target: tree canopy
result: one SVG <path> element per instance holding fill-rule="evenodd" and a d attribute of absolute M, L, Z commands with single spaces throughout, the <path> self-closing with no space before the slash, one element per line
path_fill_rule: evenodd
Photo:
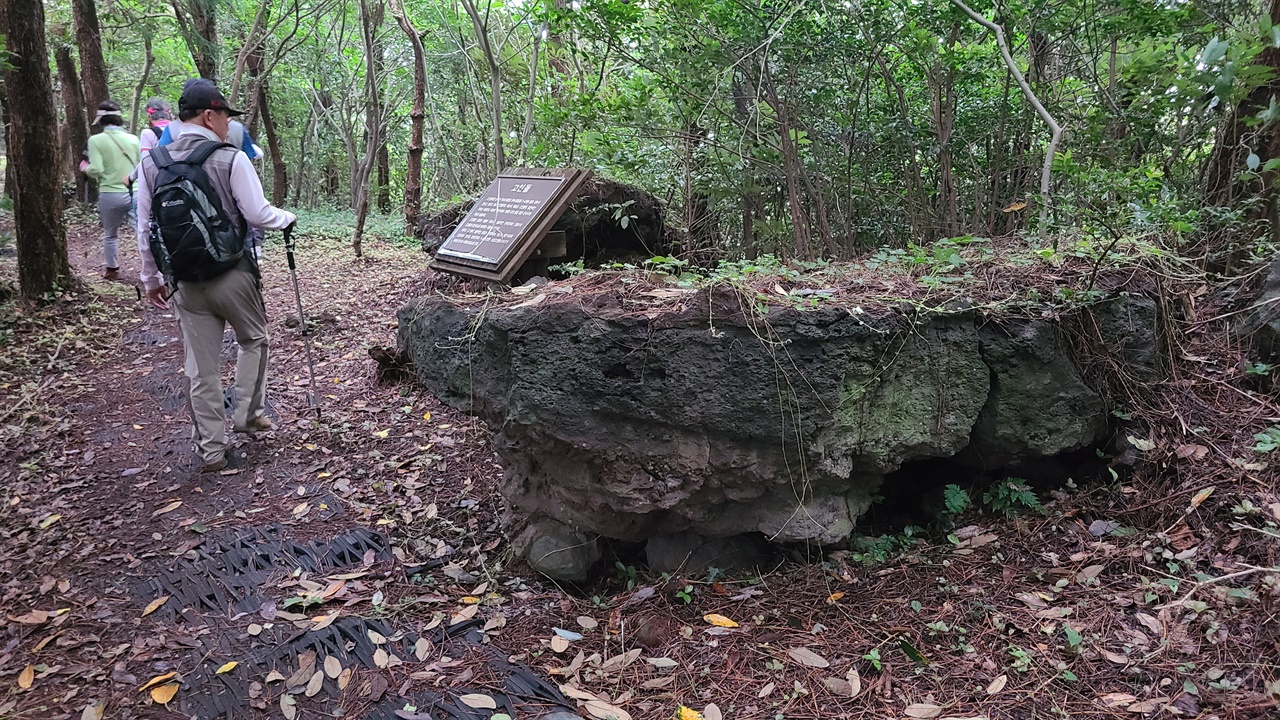
<path fill-rule="evenodd" d="M 675 222 L 688 232 L 685 250 L 712 250 L 719 254 L 848 257 L 872 247 L 966 235 L 993 236 L 1024 232 L 1068 239 L 1155 232 L 1223 264 L 1267 233 L 1261 223 L 1272 214 L 1272 177 L 1280 164 L 1273 129 L 1280 110 L 1272 91 L 1280 34 L 1275 9 L 1237 0 L 1158 3 L 1108 0 L 978 2 L 662 0 L 463 0 L 459 4 L 424 0 L 175 0 L 171 5 L 119 0 L 96 7 L 108 93 L 136 117 L 149 96 L 176 99 L 184 79 L 197 74 L 216 78 L 233 103 L 248 108 L 247 126 L 270 146 L 275 203 L 358 207 L 368 197 L 384 212 L 401 203 L 407 185 L 417 187 L 405 208 L 412 224 L 419 191 L 428 210 L 475 194 L 501 167 L 577 165 L 646 188 L 669 202 Z M 51 7 L 51 43 L 78 47 L 80 68 L 95 68 L 84 18 L 95 13 L 93 0 Z M 84 88 L 61 87 L 95 105 L 93 72 L 83 72 Z M 1062 139 L 1050 161 L 1048 115 L 1062 127 Z M 410 149 L 419 147 L 420 179 L 408 171 Z M 1002 56 L 996 35 L 1004 35 L 1012 67 Z M 1041 197 L 1042 167 L 1051 175 Z"/>

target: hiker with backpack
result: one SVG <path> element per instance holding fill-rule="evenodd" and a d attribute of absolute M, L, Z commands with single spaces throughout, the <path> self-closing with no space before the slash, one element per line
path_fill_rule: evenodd
<path fill-rule="evenodd" d="M 228 135 L 225 142 L 241 149 L 250 160 L 260 160 L 264 154 L 244 125 L 235 119 L 229 123 Z M 182 123 L 169 123 L 157 140 L 157 146 L 166 146 L 174 142 L 184 131 Z M 264 238 L 262 229 L 250 227 L 247 243 L 257 260 L 261 258 L 261 249 Z M 195 83 L 203 83 L 212 85 L 212 81 L 202 78 L 187 81 L 187 85 Z"/>
<path fill-rule="evenodd" d="M 139 139 L 125 131 L 121 107 L 112 101 L 102 101 L 93 122 L 103 127 L 103 132 L 90 136 L 88 144 L 88 159 L 80 163 L 80 170 L 99 184 L 98 214 L 102 229 L 102 238 L 105 269 L 103 280 L 119 280 L 118 245 L 118 232 L 132 211 L 132 196 L 127 180 L 139 160 Z"/>
<path fill-rule="evenodd" d="M 157 146 L 166 128 L 172 120 L 172 109 L 168 102 L 160 98 L 150 98 L 145 107 L 145 111 L 148 117 L 148 127 L 139 133 L 140 151 L 144 153 Z"/>
<path fill-rule="evenodd" d="M 186 373 L 190 381 L 189 402 L 193 423 L 193 436 L 205 473 L 241 465 L 242 460 L 229 452 L 220 368 L 222 338 L 227 323 L 234 329 L 239 349 L 235 381 L 237 402 L 232 426 L 236 432 L 253 433 L 274 428 L 264 413 L 268 338 L 266 316 L 257 267 L 244 245 L 248 228 L 285 229 L 297 221 L 294 215 L 268 204 L 258 177 L 244 153 L 226 143 L 230 118 L 239 114 L 210 82 L 188 82 L 178 103 L 182 133 L 171 145 L 154 147 L 142 161 L 137 184 L 139 249 L 144 263 L 141 278 L 152 306 L 169 309 L 168 297 L 174 297 L 184 346 Z"/>

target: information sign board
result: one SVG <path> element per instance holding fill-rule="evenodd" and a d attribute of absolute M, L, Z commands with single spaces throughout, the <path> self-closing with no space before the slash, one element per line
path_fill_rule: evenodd
<path fill-rule="evenodd" d="M 431 267 L 463 275 L 507 282 L 532 254 L 573 198 L 577 190 L 591 173 L 581 170 L 542 170 L 520 169 L 502 173 L 490 185 L 438 250 Z"/>

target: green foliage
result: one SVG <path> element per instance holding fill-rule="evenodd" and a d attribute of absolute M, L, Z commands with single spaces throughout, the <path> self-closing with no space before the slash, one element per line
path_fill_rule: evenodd
<path fill-rule="evenodd" d="M 695 592 L 695 588 L 691 585 L 685 585 L 682 589 L 678 590 L 675 594 L 676 597 L 686 604 L 691 604 Z"/>
<path fill-rule="evenodd" d="M 883 669 L 882 659 L 878 648 L 873 648 L 862 656 L 862 659 L 870 663 L 877 672 Z"/>
<path fill-rule="evenodd" d="M 863 536 L 858 536 L 855 540 L 856 551 L 851 556 L 855 561 L 869 565 L 878 565 L 883 564 L 896 555 L 916 545 L 915 537 L 922 529 L 918 527 L 909 525 L 903 528 L 902 533 L 897 535 L 881 535 L 877 537 Z"/>
<path fill-rule="evenodd" d="M 1264 377 L 1268 376 L 1274 367 L 1273 365 L 1261 362 L 1246 362 L 1244 369 L 1246 375 L 1254 377 Z M 0 241 L 0 246 L 2 246 L 2 241 Z"/>
<path fill-rule="evenodd" d="M 1069 625 L 1064 624 L 1063 627 L 1067 650 L 1074 655 L 1080 655 L 1082 650 L 1083 637 L 1082 633 Z"/>
<path fill-rule="evenodd" d="M 1023 510 L 1044 511 L 1043 505 L 1024 480 L 1017 478 L 1008 478 L 995 484 L 983 493 L 983 503 L 994 512 L 1010 517 Z"/>
<path fill-rule="evenodd" d="M 1252 449 L 1255 453 L 1264 454 L 1271 453 L 1280 448 L 1280 425 L 1275 425 L 1263 432 L 1254 435 L 1254 438 L 1257 442 Z"/>
<path fill-rule="evenodd" d="M 634 566 L 625 564 L 620 561 L 615 561 L 615 569 L 619 578 L 625 582 L 627 591 L 635 588 L 637 584 L 637 571 Z"/>
<path fill-rule="evenodd" d="M 971 499 L 967 491 L 955 484 L 949 484 L 944 487 L 944 503 L 948 513 L 955 515 L 959 515 L 965 512 L 971 506 Z"/>
<path fill-rule="evenodd" d="M 726 258 L 762 257 L 737 269 L 769 264 L 764 258 L 848 256 L 883 247 L 876 262 L 910 264 L 926 288 L 950 286 L 972 272 L 982 238 L 1052 233 L 1066 252 L 1051 250 L 1039 259 L 1052 265 L 1072 251 L 1107 260 L 1116 237 L 1176 248 L 1197 246 L 1208 234 L 1228 234 L 1258 252 L 1259 177 L 1280 170 L 1280 159 L 1247 152 L 1236 169 L 1246 197 L 1224 208 L 1205 204 L 1200 171 L 1212 150 L 1218 123 L 1272 73 L 1258 61 L 1280 36 L 1256 2 L 1126 4 L 1112 13 L 1077 0 L 1045 5 L 1016 0 L 999 5 L 998 17 L 1042 102 L 1071 129 L 1053 164 L 1050 228 L 1039 228 L 1039 167 L 1047 150 L 1047 132 L 1007 77 L 992 35 L 945 3 L 903 9 L 886 1 L 796 8 L 773 2 L 750 7 L 721 0 L 655 0 L 651 2 L 495 3 L 484 8 L 484 44 L 461 4 L 405 0 L 405 11 L 425 46 L 424 209 L 436 209 L 474 197 L 498 170 L 498 144 L 508 166 L 579 167 L 649 190 L 666 202 L 668 222 L 689 231 L 690 250 L 718 250 Z M 292 12 L 259 14 L 260 4 L 244 0 L 213 3 L 219 32 L 218 75 L 233 104 L 251 106 L 257 80 L 243 66 L 240 50 L 260 38 L 277 151 L 289 174 L 289 207 L 352 206 L 370 122 L 383 121 L 391 168 L 386 183 L 395 219 L 404 189 L 415 61 L 407 39 L 389 21 L 381 31 L 377 84 L 384 102 L 380 118 L 364 110 L 366 64 L 355 3 L 304 3 Z M 183 80 L 195 74 L 187 23 L 140 0 L 99 4 L 111 95 L 135 115 L 134 92 L 176 100 Z M 50 43 L 70 41 L 70 3 L 49 3 Z M 599 208 L 619 230 L 632 231 L 637 215 L 625 199 Z M 1243 118 L 1250 131 L 1280 120 L 1280 102 L 1272 101 Z M 395 220 L 372 230 L 377 239 L 407 241 Z M 350 237 L 349 218 L 345 228 L 316 224 L 325 237 Z M 491 45 L 497 73 L 490 78 L 483 47 Z M 155 58 L 144 79 L 145 37 Z M 1036 47 L 1054 48 L 1048 70 Z M 682 276 L 689 268 L 663 266 L 660 271 Z"/>

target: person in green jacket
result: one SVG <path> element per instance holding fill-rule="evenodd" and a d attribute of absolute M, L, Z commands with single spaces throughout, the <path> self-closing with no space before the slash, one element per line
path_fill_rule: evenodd
<path fill-rule="evenodd" d="M 128 179 L 140 160 L 139 139 L 125 130 L 120 105 L 110 101 L 103 101 L 99 106 L 94 122 L 103 128 L 103 132 L 90 137 L 88 145 L 88 160 L 81 163 L 80 169 L 99 184 L 98 212 L 101 224 L 105 266 L 104 279 L 115 280 L 119 278 L 118 248 L 118 232 L 120 227 L 132 213 L 133 201 Z"/>

